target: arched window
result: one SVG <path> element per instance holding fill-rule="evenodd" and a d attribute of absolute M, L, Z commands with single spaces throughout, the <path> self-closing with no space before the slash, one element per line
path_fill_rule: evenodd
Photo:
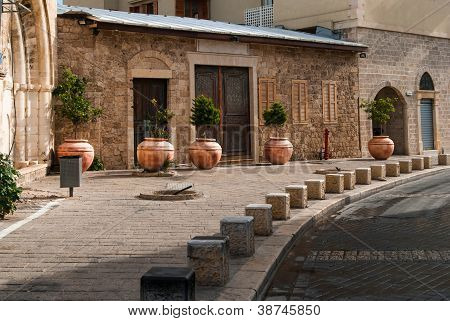
<path fill-rule="evenodd" d="M 425 72 L 422 76 L 420 80 L 419 90 L 434 90 L 434 85 L 431 77 L 429 73 L 427 72 Z"/>

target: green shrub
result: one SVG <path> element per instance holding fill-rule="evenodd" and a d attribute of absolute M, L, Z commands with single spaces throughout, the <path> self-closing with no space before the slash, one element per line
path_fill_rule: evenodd
<path fill-rule="evenodd" d="M 17 186 L 17 179 L 19 175 L 18 171 L 14 168 L 8 156 L 0 153 L 0 219 L 4 219 L 5 216 L 12 213 L 17 209 L 15 203 L 19 200 L 22 190 L 23 189 Z"/>
<path fill-rule="evenodd" d="M 169 130 L 167 126 L 169 121 L 175 115 L 162 105 L 159 105 L 157 99 L 153 99 L 149 102 L 151 103 L 151 107 L 155 109 L 155 113 L 151 113 L 149 109 L 148 114 L 148 120 L 145 121 L 150 137 L 155 138 L 163 138 L 168 139 L 170 138 L 170 134 Z"/>
<path fill-rule="evenodd" d="M 104 165 L 102 161 L 99 157 L 95 156 L 94 157 L 92 164 L 89 168 L 89 171 L 103 171 L 105 169 Z"/>
<path fill-rule="evenodd" d="M 220 110 L 214 104 L 213 99 L 203 96 L 205 95 L 200 95 L 193 100 L 193 106 L 191 110 L 191 124 L 196 126 L 201 136 L 206 137 L 206 133 L 209 127 L 217 125 L 220 123 Z"/>
<path fill-rule="evenodd" d="M 270 108 L 264 111 L 263 116 L 265 123 L 266 126 L 272 126 L 281 127 L 286 123 L 287 119 L 287 115 L 286 110 L 282 103 L 278 102 L 274 102 L 270 107 Z"/>
<path fill-rule="evenodd" d="M 71 69 L 67 68 L 63 71 L 61 83 L 54 89 L 53 94 L 56 97 L 62 102 L 62 106 L 56 106 L 56 113 L 72 122 L 74 126 L 75 138 L 77 138 L 78 125 L 95 121 L 102 113 L 102 109 L 93 106 L 89 100 L 85 98 L 85 94 L 87 82 L 86 78 L 81 78 L 73 73 Z"/>

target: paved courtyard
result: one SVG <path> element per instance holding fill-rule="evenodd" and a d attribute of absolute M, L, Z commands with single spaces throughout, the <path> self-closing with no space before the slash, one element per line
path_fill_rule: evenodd
<path fill-rule="evenodd" d="M 24 225 L 15 231 L 0 239 L 0 300 L 139 300 L 139 278 L 153 265 L 175 265 L 182 266 L 186 264 L 186 242 L 196 235 L 210 235 L 219 232 L 219 222 L 222 217 L 232 215 L 243 215 L 245 205 L 252 203 L 264 203 L 264 195 L 269 192 L 283 191 L 286 184 L 301 183 L 306 179 L 324 177 L 313 173 L 318 168 L 333 168 L 350 169 L 369 165 L 368 160 L 353 161 L 334 161 L 323 164 L 316 162 L 294 162 L 287 166 L 257 167 L 231 167 L 217 168 L 211 171 L 180 171 L 178 176 L 169 178 L 133 177 L 126 175 L 107 175 L 103 173 L 87 174 L 84 179 L 82 188 L 75 189 L 75 198 L 61 200 L 57 205 L 42 216 Z M 0 223 L 0 231 L 25 218 L 50 201 L 44 198 L 67 194 L 67 190 L 59 190 L 59 176 L 50 176 L 35 184 L 27 192 L 30 198 L 20 205 L 17 213 Z M 202 198 L 190 201 L 172 202 L 159 202 L 140 200 L 135 197 L 141 193 L 164 188 L 168 182 L 193 182 L 196 190 L 204 194 Z M 293 216 L 300 215 L 302 210 L 294 210 Z M 273 248 L 277 248 L 277 239 L 274 235 Z M 320 201 L 311 202 L 312 207 Z"/>
<path fill-rule="evenodd" d="M 266 300 L 448 300 L 450 296 L 450 171 L 441 174 L 428 177 L 375 195 L 345 207 L 330 221 L 311 230 L 299 241 L 277 273 Z"/>

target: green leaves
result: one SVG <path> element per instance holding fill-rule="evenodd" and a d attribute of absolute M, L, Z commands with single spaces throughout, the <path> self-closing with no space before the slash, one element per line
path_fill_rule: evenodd
<path fill-rule="evenodd" d="M 55 110 L 57 113 L 71 121 L 75 127 L 81 124 L 90 122 L 95 120 L 102 114 L 102 109 L 92 106 L 91 102 L 84 97 L 86 89 L 87 81 L 85 78 L 81 78 L 73 73 L 68 67 L 63 71 L 61 83 L 54 89 L 53 94 L 55 97 L 59 98 L 63 105 Z"/>
<path fill-rule="evenodd" d="M 377 99 L 373 101 L 363 101 L 360 106 L 364 111 L 368 113 L 368 118 L 373 120 L 376 123 L 382 125 L 387 123 L 391 119 L 390 115 L 396 111 L 394 106 L 398 99 L 396 98 L 391 98 L 387 97 L 383 98 Z"/>
<path fill-rule="evenodd" d="M 284 106 L 279 102 L 274 102 L 269 109 L 268 109 L 263 112 L 263 116 L 265 123 L 266 126 L 277 126 L 281 127 L 286 123 L 287 119 L 287 114 Z"/>
<path fill-rule="evenodd" d="M 162 105 L 158 105 L 158 101 L 155 99 L 150 100 L 151 108 L 155 108 L 155 113 L 152 113 L 149 109 L 148 114 L 149 121 L 148 119 L 146 122 L 150 132 L 150 136 L 154 138 L 161 138 L 170 139 L 170 133 L 168 129 L 167 125 L 170 120 L 175 114 L 171 112 L 166 108 Z"/>
<path fill-rule="evenodd" d="M 214 104 L 212 99 L 204 96 L 205 95 L 201 95 L 193 100 L 193 106 L 191 109 L 191 124 L 197 126 L 197 127 L 205 125 L 208 126 L 218 125 L 220 122 L 220 111 Z"/>
<path fill-rule="evenodd" d="M 19 172 L 15 170 L 11 163 L 8 156 L 0 153 L 0 219 L 2 219 L 7 215 L 13 213 L 16 209 L 15 203 L 19 200 L 22 188 L 18 187 L 16 181 L 19 176 Z"/>

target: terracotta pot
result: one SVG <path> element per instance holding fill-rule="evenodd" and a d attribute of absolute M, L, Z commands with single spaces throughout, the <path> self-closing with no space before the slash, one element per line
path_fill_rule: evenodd
<path fill-rule="evenodd" d="M 386 160 L 390 157 L 391 157 L 394 151 L 394 142 L 388 137 L 390 136 L 374 136 L 368 143 L 368 148 L 371 155 L 377 160 Z"/>
<path fill-rule="evenodd" d="M 191 162 L 198 168 L 205 170 L 210 169 L 216 166 L 219 162 L 221 158 L 222 153 L 222 149 L 220 145 L 213 139 L 197 138 L 195 142 L 190 145 L 189 150 L 189 154 Z"/>
<path fill-rule="evenodd" d="M 76 139 L 65 139 L 64 143 L 58 146 L 57 151 L 58 158 L 66 156 L 82 156 L 82 173 L 88 170 L 92 163 L 94 158 L 94 150 L 93 146 L 88 143 L 88 140 Z"/>
<path fill-rule="evenodd" d="M 137 148 L 137 156 L 138 162 L 142 168 L 148 171 L 155 172 L 160 170 L 166 160 L 172 161 L 174 158 L 174 148 L 172 144 L 167 141 L 169 140 L 162 138 L 145 138 L 144 141 L 139 144 Z"/>
<path fill-rule="evenodd" d="M 270 137 L 269 141 L 266 142 L 264 146 L 264 153 L 266 160 L 275 165 L 281 165 L 285 164 L 289 161 L 292 156 L 293 152 L 293 146 L 291 142 L 286 138 Z"/>

